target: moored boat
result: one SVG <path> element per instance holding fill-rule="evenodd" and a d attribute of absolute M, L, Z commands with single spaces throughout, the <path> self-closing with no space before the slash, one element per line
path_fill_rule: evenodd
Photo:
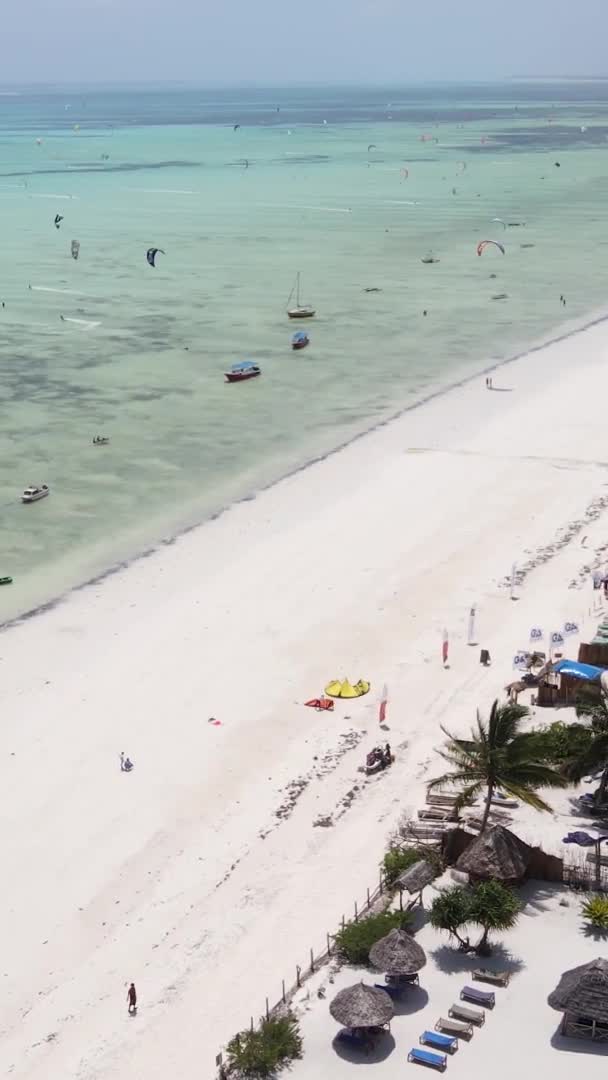
<path fill-rule="evenodd" d="M 306 332 L 301 330 L 294 333 L 291 338 L 291 346 L 293 350 L 299 350 L 304 348 L 311 342 Z"/>
<path fill-rule="evenodd" d="M 97 435 L 93 438 L 93 445 L 105 445 L 109 444 L 110 438 L 105 436 Z"/>
<path fill-rule="evenodd" d="M 25 489 L 21 497 L 21 501 L 24 503 L 32 503 L 41 499 L 49 495 L 49 490 L 48 485 L 44 484 L 39 486 L 31 485 Z"/>
<path fill-rule="evenodd" d="M 230 383 L 244 381 L 261 375 L 261 370 L 258 365 L 250 361 L 242 361 L 232 365 L 230 371 L 225 372 L 225 379 Z"/>
<path fill-rule="evenodd" d="M 11 576 L 2 576 L 4 577 L 0 577 L 0 586 L 5 585 L 12 584 L 13 580 Z"/>
<path fill-rule="evenodd" d="M 297 272 L 296 281 L 287 302 L 287 314 L 290 319 L 310 318 L 315 315 L 315 309 L 310 305 L 302 304 L 300 300 L 300 272 Z M 296 293 L 296 303 L 294 307 L 288 307 L 292 299 L 294 292 Z"/>

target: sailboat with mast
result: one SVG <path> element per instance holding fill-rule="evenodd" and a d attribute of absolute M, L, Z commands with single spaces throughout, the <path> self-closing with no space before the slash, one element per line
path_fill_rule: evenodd
<path fill-rule="evenodd" d="M 295 284 L 290 293 L 287 303 L 287 313 L 289 318 L 293 319 L 306 318 L 312 318 L 315 314 L 315 309 L 310 305 L 302 304 L 300 300 L 300 272 L 298 271 Z M 296 300 L 295 306 L 289 307 L 295 292 Z"/>

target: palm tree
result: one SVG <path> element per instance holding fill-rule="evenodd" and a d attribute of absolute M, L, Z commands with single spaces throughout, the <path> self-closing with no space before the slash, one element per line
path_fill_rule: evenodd
<path fill-rule="evenodd" d="M 598 699 L 594 692 L 584 688 L 579 693 L 576 704 L 577 717 L 590 723 L 589 733 L 590 737 L 588 744 L 578 755 L 565 763 L 562 770 L 568 781 L 578 783 L 587 774 L 602 770 L 599 785 L 594 795 L 594 806 L 602 806 L 606 801 L 606 794 L 608 787 L 608 705 L 604 696 Z"/>
<path fill-rule="evenodd" d="M 544 787 L 564 787 L 569 782 L 564 776 L 536 760 L 529 738 L 519 730 L 521 721 L 530 712 L 527 708 L 513 704 L 500 705 L 494 700 L 488 722 L 482 721 L 478 711 L 476 725 L 469 740 L 458 738 L 442 727 L 448 743 L 438 752 L 452 769 L 428 783 L 428 790 L 448 785 L 458 787 L 462 790 L 456 805 L 460 807 L 486 790 L 486 805 L 479 834 L 485 830 L 491 807 L 491 799 L 499 789 L 539 810 L 549 811 L 551 807 L 537 794 L 537 789 Z"/>

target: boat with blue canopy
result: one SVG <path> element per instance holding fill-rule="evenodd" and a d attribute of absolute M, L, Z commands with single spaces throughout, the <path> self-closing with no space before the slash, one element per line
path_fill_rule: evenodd
<path fill-rule="evenodd" d="M 291 345 L 293 350 L 299 350 L 304 348 L 309 344 L 310 340 L 307 333 L 305 331 L 299 330 L 294 333 L 291 338 Z"/>
<path fill-rule="evenodd" d="M 258 365 L 251 361 L 246 360 L 234 363 L 229 371 L 225 372 L 225 379 L 230 383 L 244 381 L 261 375 L 261 370 Z"/>

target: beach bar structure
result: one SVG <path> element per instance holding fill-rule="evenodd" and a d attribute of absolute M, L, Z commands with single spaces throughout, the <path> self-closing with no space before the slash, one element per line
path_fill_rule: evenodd
<path fill-rule="evenodd" d="M 456 869 L 467 874 L 472 882 L 495 880 L 507 885 L 516 885 L 528 878 L 561 882 L 563 878 L 563 860 L 547 853 L 537 847 L 531 847 L 504 826 L 497 824 L 475 837 L 462 830 L 452 833 L 444 849 L 444 857 L 447 863 L 455 865 Z"/>
<path fill-rule="evenodd" d="M 562 976 L 556 989 L 549 995 L 548 1002 L 551 1007 L 564 1013 L 560 1030 L 562 1035 L 570 1037 L 589 1039 L 608 1043 L 608 960 L 599 958 L 591 962 L 565 972 Z"/>
<path fill-rule="evenodd" d="M 408 904 L 408 908 L 417 903 L 422 904 L 422 892 L 434 879 L 438 875 L 435 868 L 427 859 L 421 859 L 400 874 L 396 880 L 396 884 L 399 889 L 400 897 L 400 907 L 403 908 L 403 891 L 407 892 L 414 899 Z"/>

